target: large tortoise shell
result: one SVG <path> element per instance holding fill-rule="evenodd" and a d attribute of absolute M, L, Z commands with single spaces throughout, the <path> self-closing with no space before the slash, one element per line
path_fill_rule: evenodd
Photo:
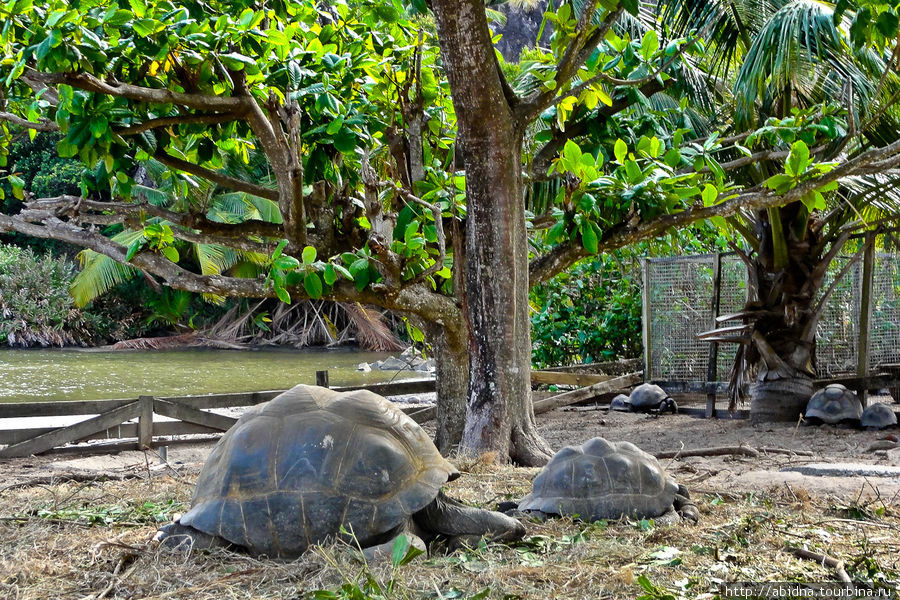
<path fill-rule="evenodd" d="M 634 408 L 643 409 L 657 408 L 669 395 L 658 385 L 648 383 L 644 383 L 634 388 L 630 394 L 629 401 Z"/>
<path fill-rule="evenodd" d="M 288 557 L 301 554 L 307 547 L 339 534 L 342 526 L 364 546 L 380 542 L 382 538 L 401 526 L 411 514 L 427 506 L 437 495 L 442 485 L 459 474 L 453 466 L 443 458 L 422 428 L 387 400 L 366 390 L 340 393 L 324 388 L 300 385 L 245 413 L 217 444 L 200 473 L 192 500 L 192 507 L 179 522 L 246 548 L 252 553 Z"/>
<path fill-rule="evenodd" d="M 629 515 L 638 518 L 659 516 L 671 510 L 678 488 L 677 483 L 666 474 L 656 458 L 628 442 L 610 442 L 602 438 L 595 438 L 578 447 L 566 447 L 558 452 L 534 480 L 533 489 L 519 504 L 519 510 L 578 517 L 585 520 L 614 519 Z"/>
<path fill-rule="evenodd" d="M 872 403 L 863 412 L 860 418 L 860 425 L 865 428 L 881 429 L 894 426 L 898 423 L 897 417 L 890 405 L 883 403 Z"/>
<path fill-rule="evenodd" d="M 861 404 L 856 395 L 841 384 L 830 384 L 825 387 L 816 391 L 808 402 L 805 414 L 806 418 L 818 419 L 826 423 L 835 424 L 845 420 L 859 420 L 863 412 Z"/>

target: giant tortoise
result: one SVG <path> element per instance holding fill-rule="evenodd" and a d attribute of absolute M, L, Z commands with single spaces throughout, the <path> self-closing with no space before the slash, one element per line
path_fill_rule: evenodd
<path fill-rule="evenodd" d="M 648 383 L 643 383 L 632 390 L 628 400 L 628 405 L 632 411 L 649 412 L 660 414 L 668 410 L 677 413 L 678 409 L 677 403 L 669 395 L 664 389 L 657 385 Z"/>
<path fill-rule="evenodd" d="M 864 428 L 873 429 L 881 429 L 896 426 L 898 422 L 897 417 L 891 406 L 885 403 L 872 403 L 862 413 L 860 420 L 860 426 Z"/>
<path fill-rule="evenodd" d="M 424 537 L 428 542 L 442 536 L 451 540 L 487 536 L 494 540 L 519 540 L 526 531 L 521 523 L 503 514 L 465 506 L 441 494 L 442 485 L 460 475 L 454 466 L 443 458 L 422 428 L 386 399 L 367 391 L 340 393 L 325 388 L 299 385 L 243 415 L 217 444 L 199 475 L 190 510 L 175 522 L 162 527 L 156 538 L 167 546 L 193 549 L 234 545 L 256 556 L 291 558 L 328 539 L 352 535 L 363 549 L 388 543 L 401 532 Z"/>
<path fill-rule="evenodd" d="M 830 384 L 825 387 L 816 391 L 808 402 L 805 413 L 806 420 L 813 423 L 826 423 L 830 424 L 847 423 L 858 424 L 863 411 L 860 401 L 854 393 L 841 384 Z"/>
<path fill-rule="evenodd" d="M 642 518 L 662 517 L 663 522 L 677 521 L 679 515 L 696 522 L 699 516 L 696 506 L 691 503 L 687 489 L 675 482 L 663 469 L 656 458 L 628 442 L 611 442 L 599 437 L 592 439 L 580 446 L 566 447 L 556 453 L 534 480 L 532 491 L 518 503 L 518 511 L 541 518 L 554 515 L 577 517 L 587 521 L 627 517 Z"/>

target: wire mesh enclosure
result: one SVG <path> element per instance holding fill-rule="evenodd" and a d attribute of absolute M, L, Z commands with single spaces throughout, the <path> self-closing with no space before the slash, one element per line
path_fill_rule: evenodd
<path fill-rule="evenodd" d="M 695 339 L 697 334 L 714 328 L 740 324 L 738 320 L 716 323 L 716 316 L 732 314 L 741 310 L 747 300 L 747 271 L 739 257 L 733 254 L 707 255 L 645 259 L 643 266 L 644 338 L 647 381 L 707 382 L 711 343 Z M 829 377 L 856 372 L 860 350 L 860 326 L 862 310 L 863 266 L 861 260 L 851 266 L 836 285 L 828 300 L 817 330 L 817 369 L 820 377 Z M 871 315 L 867 348 L 870 368 L 885 364 L 900 363 L 900 257 L 892 254 L 876 254 L 872 278 Z M 735 344 L 719 344 L 716 359 L 716 382 L 727 381 L 736 351 Z M 828 289 L 850 258 L 840 257 L 831 263 L 823 289 Z M 718 270 L 719 287 L 714 286 Z"/>

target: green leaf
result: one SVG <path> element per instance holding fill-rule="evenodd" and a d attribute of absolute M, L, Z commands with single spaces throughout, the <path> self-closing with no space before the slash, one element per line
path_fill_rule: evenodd
<path fill-rule="evenodd" d="M 167 246 L 162 249 L 162 254 L 169 260 L 174 263 L 177 263 L 179 260 L 179 254 L 176 248 L 172 246 Z"/>
<path fill-rule="evenodd" d="M 335 283 L 337 278 L 337 274 L 335 270 L 335 266 L 331 264 L 327 264 L 323 270 L 322 277 L 325 284 L 331 286 Z"/>
<path fill-rule="evenodd" d="M 326 132 L 328 135 L 332 135 L 336 134 L 340 130 L 343 125 L 345 116 L 341 115 L 328 124 L 326 128 Z"/>
<path fill-rule="evenodd" d="M 275 293 L 279 300 L 287 304 L 291 304 L 291 299 L 290 295 L 284 287 L 277 284 L 274 288 Z"/>
<path fill-rule="evenodd" d="M 310 298 L 315 299 L 321 298 L 323 289 L 322 281 L 317 273 L 308 273 L 304 279 L 304 287 Z"/>
<path fill-rule="evenodd" d="M 643 36 L 641 48 L 641 53 L 644 59 L 649 62 L 658 49 L 659 45 L 658 37 L 654 29 L 649 29 Z"/>
<path fill-rule="evenodd" d="M 783 194 L 792 188 L 793 188 L 796 182 L 793 176 L 783 174 L 777 174 L 766 180 L 765 185 L 776 192 L 778 194 Z"/>
<path fill-rule="evenodd" d="M 582 160 L 582 151 L 578 144 L 571 140 L 568 140 L 565 144 L 563 150 L 563 156 L 569 171 L 575 171 L 575 166 Z"/>
<path fill-rule="evenodd" d="M 670 148 L 666 153 L 664 157 L 664 162 L 669 166 L 673 168 L 678 167 L 681 163 L 682 158 L 680 152 L 675 148 Z"/>
<path fill-rule="evenodd" d="M 590 253 L 595 255 L 598 251 L 598 238 L 597 234 L 594 230 L 592 222 L 587 222 L 582 223 L 581 230 L 581 238 L 583 246 Z"/>
<path fill-rule="evenodd" d="M 621 139 L 617 139 L 614 145 L 614 155 L 616 159 L 619 163 L 624 163 L 626 157 L 628 152 L 627 144 Z"/>
<path fill-rule="evenodd" d="M 300 265 L 300 262 L 294 257 L 287 255 L 283 255 L 272 261 L 273 267 L 274 267 L 283 271 L 289 271 L 297 269 Z"/>
<path fill-rule="evenodd" d="M 317 251 L 315 247 L 310 246 L 306 246 L 302 252 L 302 258 L 303 264 L 308 265 L 312 264 L 316 259 L 317 255 Z"/>
<path fill-rule="evenodd" d="M 889 9 L 888 10 L 879 14 L 875 24 L 880 33 L 885 37 L 889 39 L 893 39 L 897 36 L 898 28 L 898 15 L 893 10 Z"/>
<path fill-rule="evenodd" d="M 628 13 L 637 17 L 639 9 L 639 0 L 622 0 L 622 5 Z"/>
<path fill-rule="evenodd" d="M 334 147 L 340 152 L 346 154 L 351 154 L 355 152 L 357 141 L 356 135 L 349 129 L 343 126 L 333 140 Z"/>
<path fill-rule="evenodd" d="M 718 196 L 718 191 L 716 187 L 710 184 L 706 184 L 703 189 L 701 193 L 702 202 L 704 207 L 708 207 L 713 205 Z"/>
<path fill-rule="evenodd" d="M 130 261 L 134 256 L 144 245 L 146 241 L 142 236 L 131 243 L 128 248 L 125 259 L 126 261 Z"/>
<path fill-rule="evenodd" d="M 871 19 L 871 11 L 868 7 L 864 7 L 857 11 L 850 28 L 850 35 L 853 45 L 857 47 L 863 47 L 868 41 L 868 37 Z"/>
<path fill-rule="evenodd" d="M 103 115 L 97 115 L 90 120 L 90 130 L 94 138 L 100 138 L 108 131 L 108 119 Z"/>
<path fill-rule="evenodd" d="M 8 179 L 12 187 L 13 194 L 17 199 L 22 200 L 24 199 L 24 193 L 25 181 L 21 178 L 15 175 L 10 175 Z"/>
<path fill-rule="evenodd" d="M 328 266 L 332 266 L 336 272 L 340 274 L 348 280 L 353 281 L 354 277 L 348 269 L 341 265 L 332 263 Z"/>
<path fill-rule="evenodd" d="M 288 244 L 288 240 L 282 239 L 278 244 L 275 250 L 272 255 L 272 261 L 276 260 L 282 254 L 283 250 Z"/>
<path fill-rule="evenodd" d="M 794 177 L 800 177 L 807 169 L 812 162 L 810 156 L 808 146 L 802 140 L 798 140 L 792 144 L 790 152 L 785 165 L 785 172 Z"/>
<path fill-rule="evenodd" d="M 256 68 L 256 61 L 251 57 L 235 52 L 223 54 L 220 57 L 226 66 L 234 70 L 243 70 L 245 67 L 250 66 Z"/>
<path fill-rule="evenodd" d="M 142 0 L 129 0 L 130 5 L 133 13 L 135 17 L 139 18 L 143 18 L 146 13 L 146 3 Z"/>

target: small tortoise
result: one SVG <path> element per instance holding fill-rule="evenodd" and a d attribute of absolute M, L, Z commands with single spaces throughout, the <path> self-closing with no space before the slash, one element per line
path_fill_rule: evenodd
<path fill-rule="evenodd" d="M 675 522 L 679 515 L 695 522 L 700 518 L 697 509 L 690 501 L 687 489 L 675 482 L 663 469 L 656 458 L 628 442 L 610 442 L 602 438 L 595 438 L 578 447 L 565 447 L 557 453 L 534 480 L 532 492 L 518 503 L 518 511 L 540 518 L 556 515 L 578 517 L 583 520 L 616 519 L 623 517 L 652 518 L 663 517 L 662 522 Z"/>
<path fill-rule="evenodd" d="M 896 426 L 898 423 L 897 417 L 893 409 L 888 404 L 882 403 L 873 403 L 864 410 L 860 418 L 860 424 L 862 428 L 879 429 L 883 429 L 889 427 Z"/>
<path fill-rule="evenodd" d="M 631 392 L 628 403 L 633 411 L 662 413 L 670 409 L 674 413 L 678 413 L 678 407 L 675 401 L 659 385 L 645 383 L 638 386 Z"/>
<path fill-rule="evenodd" d="M 858 423 L 862 413 L 862 406 L 856 395 L 841 384 L 830 384 L 815 392 L 811 397 L 806 408 L 805 418 L 814 423 L 821 422 L 831 424 L 846 422 Z"/>
<path fill-rule="evenodd" d="M 526 531 L 520 522 L 502 514 L 465 506 L 441 494 L 441 486 L 460 475 L 453 465 L 443 458 L 422 428 L 386 399 L 367 391 L 340 393 L 325 388 L 300 385 L 243 415 L 216 445 L 199 475 L 190 510 L 177 521 L 162 528 L 156 537 L 166 546 L 193 549 L 235 545 L 256 556 L 291 558 L 301 555 L 308 547 L 350 532 L 361 547 L 388 547 L 395 536 L 405 531 L 428 539 L 467 540 L 486 535 L 495 540 L 519 540 Z"/>
<path fill-rule="evenodd" d="M 631 410 L 629 402 L 629 397 L 624 394 L 619 394 L 613 398 L 610 403 L 609 410 L 627 412 Z"/>

